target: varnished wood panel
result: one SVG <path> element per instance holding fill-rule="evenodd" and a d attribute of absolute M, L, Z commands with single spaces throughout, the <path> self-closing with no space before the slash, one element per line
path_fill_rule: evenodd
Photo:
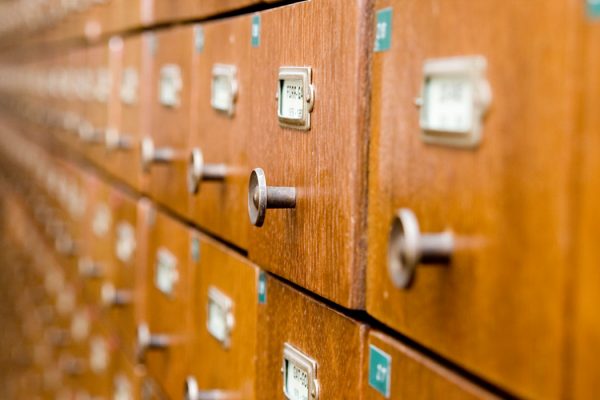
<path fill-rule="evenodd" d="M 186 178 L 188 157 L 186 151 L 190 133 L 190 115 L 192 111 L 190 106 L 191 90 L 191 64 L 194 47 L 194 32 L 192 26 L 183 26 L 161 31 L 154 35 L 153 51 L 151 56 L 153 64 L 153 80 L 149 83 L 155 87 L 150 110 L 152 124 L 149 128 L 150 135 L 154 142 L 155 149 L 167 147 L 176 152 L 175 159 L 166 164 L 154 164 L 149 167 L 149 192 L 154 200 L 183 215 L 187 214 L 188 200 L 187 182 Z M 173 107 L 165 106 L 160 103 L 159 87 L 161 76 L 161 68 L 169 65 L 177 66 L 181 72 L 181 89 L 179 93 L 179 104 Z"/>
<path fill-rule="evenodd" d="M 189 339 L 188 327 L 189 294 L 192 288 L 189 274 L 190 230 L 185 225 L 160 211 L 155 210 L 150 217 L 150 229 L 148 233 L 148 244 L 144 270 L 146 300 L 143 320 L 138 322 L 146 321 L 151 334 L 169 335 L 170 343 L 166 349 L 150 349 L 146 352 L 144 362 L 148 368 L 149 375 L 153 377 L 164 390 L 169 397 L 180 397 L 185 377 L 186 344 Z M 157 257 L 160 251 L 166 251 L 176 258 L 177 277 L 171 293 L 166 293 L 158 289 L 155 279 L 157 270 Z"/>
<path fill-rule="evenodd" d="M 576 208 L 578 217 L 577 234 L 577 269 L 571 305 L 569 322 L 572 327 L 573 341 L 570 345 L 572 366 L 566 364 L 565 373 L 570 384 L 568 396 L 579 399 L 593 399 L 600 391 L 600 383 L 597 378 L 597 361 L 600 354 L 600 319 L 597 312 L 600 299 L 600 275 L 598 271 L 600 256 L 596 243 L 598 236 L 600 185 L 599 175 L 600 167 L 600 155 L 597 148 L 600 143 L 600 116 L 597 111 L 600 103 L 600 80 L 598 74 L 600 66 L 600 21 L 590 16 L 585 16 L 582 11 L 583 30 L 582 39 L 583 50 L 582 57 L 582 108 L 580 132 L 581 136 L 580 147 L 580 177 L 578 182 L 579 194 Z"/>
<path fill-rule="evenodd" d="M 261 12 L 260 46 L 251 50 L 252 70 L 252 115 L 248 148 L 249 167 L 264 169 L 268 185 L 296 187 L 296 209 L 268 210 L 264 224 L 261 228 L 251 227 L 249 234 L 249 257 L 261 266 L 328 299 L 350 308 L 362 308 L 364 300 L 364 244 L 366 212 L 366 182 L 368 86 L 368 61 L 372 44 L 371 1 L 329 1 L 316 0 Z M 312 66 L 312 80 L 316 93 L 309 132 L 281 128 L 278 121 L 276 96 L 280 66 Z"/>
<path fill-rule="evenodd" d="M 406 345 L 381 332 L 370 331 L 368 338 L 368 346 L 373 346 L 391 356 L 390 371 L 390 394 L 389 399 L 403 399 L 407 398 L 414 399 L 491 399 L 497 397 L 475 385 Z M 369 384 L 369 347 L 366 350 L 363 388 L 365 399 L 384 399 L 383 395 Z"/>
<path fill-rule="evenodd" d="M 193 240 L 199 240 L 198 260 L 192 259 L 191 270 L 193 290 L 190 291 L 191 298 L 189 310 L 191 314 L 190 343 L 188 354 L 189 375 L 196 379 L 199 389 L 205 391 L 218 390 L 223 391 L 236 398 L 245 399 L 255 399 L 255 379 L 257 356 L 256 350 L 257 320 L 257 288 L 258 268 L 242 257 L 202 235 L 196 233 Z M 233 323 L 228 345 L 221 344 L 207 329 L 209 292 L 213 287 L 233 301 L 232 311 Z"/>
<path fill-rule="evenodd" d="M 377 1 L 377 9 L 393 6 L 391 50 L 374 54 L 369 179 L 369 247 L 367 309 L 370 314 L 434 351 L 516 394 L 527 397 L 554 398 L 561 396 L 567 300 L 573 227 L 571 187 L 573 176 L 576 111 L 577 24 L 580 10 L 574 2 L 558 0 L 539 8 L 519 1 L 504 2 L 501 7 L 491 1 Z M 419 112 L 414 103 L 421 90 L 423 62 L 429 58 L 482 54 L 487 60 L 487 73 L 493 96 L 492 105 L 483 124 L 483 139 L 476 149 L 461 149 L 426 144 L 420 139 Z M 389 277 L 387 267 L 388 237 L 394 212 L 402 206 L 414 210 L 423 233 L 451 230 L 455 238 L 455 251 L 450 264 L 418 269 L 412 287 L 398 290 Z M 556 35 L 556 26 L 562 27 L 560 35 Z"/>
<path fill-rule="evenodd" d="M 202 29 L 204 37 L 204 47 L 194 54 L 192 69 L 192 128 L 190 139 L 189 152 L 195 147 L 202 151 L 205 163 L 226 164 L 227 174 L 225 180 L 213 182 L 207 181 L 201 182 L 197 193 L 190 198 L 190 215 L 194 222 L 222 238 L 242 248 L 247 248 L 247 197 L 248 177 L 250 172 L 247 160 L 247 152 L 251 113 L 250 103 L 252 88 L 250 84 L 252 67 L 250 53 L 251 20 L 249 16 L 202 24 L 195 29 Z M 211 101 L 212 69 L 215 64 L 223 64 L 233 66 L 237 69 L 237 77 L 238 92 L 233 115 L 212 108 Z"/>
<path fill-rule="evenodd" d="M 109 194 L 109 201 L 111 205 L 114 222 L 110 242 L 110 252 L 108 256 L 110 267 L 102 283 L 110 283 L 116 289 L 131 296 L 131 302 L 123 305 L 116 305 L 107 309 L 108 319 L 108 325 L 118 336 L 121 347 L 133 360 L 134 354 L 133 346 L 136 330 L 134 310 L 136 306 L 135 292 L 136 288 L 136 268 L 140 267 L 140 259 L 138 255 L 141 249 L 137 237 L 145 233 L 140 231 L 142 227 L 138 220 L 138 209 L 137 198 L 113 187 Z M 123 241 L 127 241 L 127 234 L 122 232 L 131 232 L 133 240 L 132 251 L 128 252 Z"/>
<path fill-rule="evenodd" d="M 104 141 L 108 120 L 108 101 L 110 97 L 109 53 L 107 44 L 103 42 L 98 44 L 87 47 L 85 57 L 85 72 L 92 75 L 92 86 L 91 91 L 85 99 L 80 99 L 84 104 L 84 110 L 81 116 L 86 124 L 87 122 L 98 134 L 98 138 L 92 141 L 87 140 L 80 135 L 79 139 L 82 143 L 83 152 L 92 162 L 99 166 L 103 167 L 106 159 L 106 150 Z"/>
<path fill-rule="evenodd" d="M 258 5 L 265 2 L 261 0 L 205 0 L 201 1 L 189 0 L 154 0 L 152 5 L 152 19 L 153 23 L 195 19 L 208 17 L 226 13 L 234 12 L 247 7 Z"/>
<path fill-rule="evenodd" d="M 361 398 L 363 377 L 363 352 L 367 336 L 366 326 L 333 310 L 272 277 L 266 279 L 266 304 L 259 304 L 257 373 L 256 390 L 258 399 L 284 398 L 282 376 L 282 369 L 284 344 L 288 343 L 316 362 L 320 399 L 341 398 Z"/>
<path fill-rule="evenodd" d="M 113 94 L 113 100 L 117 103 L 113 107 L 113 112 L 109 127 L 116 130 L 117 134 L 129 140 L 131 147 L 124 149 L 115 149 L 111 151 L 107 169 L 117 177 L 138 191 L 144 190 L 147 178 L 142 172 L 140 154 L 140 141 L 149 131 L 152 122 L 149 116 L 151 104 L 156 94 L 156 84 L 154 80 L 151 49 L 152 34 L 142 34 L 123 38 L 122 50 L 113 52 L 113 69 L 116 73 L 117 85 L 117 93 Z M 121 92 L 123 81 L 123 74 L 132 73 L 137 78 L 137 85 L 132 85 L 133 102 L 127 98 L 124 102 Z"/>

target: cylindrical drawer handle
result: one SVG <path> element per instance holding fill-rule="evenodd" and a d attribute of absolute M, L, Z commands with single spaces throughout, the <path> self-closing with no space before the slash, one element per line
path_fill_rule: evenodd
<path fill-rule="evenodd" d="M 65 373 L 70 376 L 78 376 L 82 375 L 85 371 L 85 363 L 82 359 L 71 356 L 63 360 L 62 368 Z"/>
<path fill-rule="evenodd" d="M 131 291 L 122 289 L 118 289 L 111 283 L 107 282 L 102 285 L 101 290 L 101 298 L 102 304 L 106 307 L 124 306 L 130 304 L 132 299 Z"/>
<path fill-rule="evenodd" d="M 202 151 L 198 148 L 194 148 L 191 153 L 189 160 L 188 171 L 188 189 L 190 193 L 194 194 L 198 193 L 201 181 L 222 181 L 226 178 L 227 170 L 227 166 L 224 164 L 205 164 Z"/>
<path fill-rule="evenodd" d="M 392 223 L 389 240 L 388 251 L 388 268 L 390 276 L 395 286 L 399 288 L 405 288 L 409 286 L 413 278 L 416 267 L 420 264 L 448 263 L 454 250 L 454 238 L 451 232 L 432 233 L 422 234 L 416 216 L 410 209 L 402 208 L 397 211 Z"/>
<path fill-rule="evenodd" d="M 78 132 L 79 136 L 84 142 L 92 144 L 98 144 L 103 143 L 105 134 L 103 130 L 95 128 L 88 122 L 84 122 L 79 125 Z"/>
<path fill-rule="evenodd" d="M 69 257 L 74 257 L 77 253 L 77 246 L 75 242 L 72 238 L 68 233 L 63 232 L 56 237 L 55 242 L 55 247 L 56 251 L 60 254 Z"/>
<path fill-rule="evenodd" d="M 69 332 L 65 329 L 54 327 L 50 327 L 46 333 L 46 337 L 49 342 L 52 346 L 59 347 L 66 347 L 70 343 L 70 339 Z"/>
<path fill-rule="evenodd" d="M 160 148 L 155 148 L 153 139 L 147 137 L 142 140 L 140 148 L 141 152 L 141 158 L 142 166 L 145 171 L 148 171 L 150 167 L 153 163 L 162 164 L 166 164 L 170 163 L 176 159 L 177 157 L 176 151 L 173 149 L 168 147 Z"/>
<path fill-rule="evenodd" d="M 284 209 L 295 208 L 296 204 L 296 187 L 283 187 L 267 186 L 265 174 L 261 168 L 257 168 L 252 171 L 249 182 L 248 199 L 248 210 L 251 223 L 259 228 L 263 225 L 267 209 Z"/>
<path fill-rule="evenodd" d="M 151 333 L 147 324 L 143 323 L 138 325 L 137 330 L 137 357 L 139 361 L 143 361 L 145 359 L 145 355 L 148 350 L 156 349 L 157 350 L 163 350 L 167 348 L 170 343 L 170 339 L 168 335 L 162 334 L 155 334 Z"/>
<path fill-rule="evenodd" d="M 83 257 L 78 260 L 78 271 L 81 277 L 88 279 L 96 279 L 102 277 L 102 266 L 88 257 Z"/>
<path fill-rule="evenodd" d="M 241 398 L 239 393 L 232 391 L 228 391 L 216 389 L 212 390 L 200 390 L 197 382 L 194 377 L 190 376 L 186 378 L 184 392 L 184 400 L 236 400 Z"/>
<path fill-rule="evenodd" d="M 105 145 L 108 150 L 130 150 L 133 146 L 133 141 L 130 135 L 121 134 L 115 129 L 107 129 L 105 136 Z"/>

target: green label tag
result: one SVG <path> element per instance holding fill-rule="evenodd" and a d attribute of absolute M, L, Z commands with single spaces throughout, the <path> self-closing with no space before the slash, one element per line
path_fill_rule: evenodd
<path fill-rule="evenodd" d="M 264 304 L 266 303 L 267 295 L 266 290 L 267 292 L 266 283 L 266 274 L 264 271 L 260 271 L 258 277 L 258 303 L 260 304 Z"/>
<path fill-rule="evenodd" d="M 260 30 L 261 18 L 259 14 L 255 14 L 252 18 L 251 39 L 251 43 L 252 47 L 259 47 L 260 43 Z"/>
<path fill-rule="evenodd" d="M 392 16 L 392 8 L 391 7 L 383 9 L 376 12 L 376 25 L 375 40 L 374 51 L 377 52 L 386 51 L 390 49 L 391 45 Z"/>
<path fill-rule="evenodd" d="M 587 4 L 587 12 L 590 17 L 595 18 L 600 18 L 600 0 L 586 0 Z"/>
<path fill-rule="evenodd" d="M 380 349 L 370 344 L 369 349 L 369 385 L 375 389 L 388 399 L 390 395 L 390 386 L 391 364 L 391 356 L 384 352 Z"/>
<path fill-rule="evenodd" d="M 199 262 L 200 254 L 200 248 L 199 239 L 195 237 L 193 237 L 191 243 L 191 253 L 192 259 L 195 263 Z"/>

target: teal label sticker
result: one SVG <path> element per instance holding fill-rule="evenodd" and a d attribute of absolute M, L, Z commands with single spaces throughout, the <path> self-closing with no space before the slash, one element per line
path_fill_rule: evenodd
<path fill-rule="evenodd" d="M 199 262 L 200 254 L 200 248 L 199 239 L 197 238 L 192 238 L 191 245 L 191 253 L 192 259 L 195 263 Z"/>
<path fill-rule="evenodd" d="M 261 18 L 259 14 L 255 14 L 252 18 L 251 37 L 251 41 L 252 47 L 259 47 L 260 43 L 260 30 Z"/>
<path fill-rule="evenodd" d="M 376 25 L 375 40 L 374 51 L 377 52 L 386 51 L 390 49 L 391 45 L 392 16 L 392 8 L 391 7 L 383 9 L 376 12 Z"/>
<path fill-rule="evenodd" d="M 264 271 L 260 271 L 258 277 L 258 303 L 261 304 L 265 304 L 266 302 L 267 295 L 266 290 L 266 274 Z"/>
<path fill-rule="evenodd" d="M 369 385 L 389 399 L 390 393 L 391 357 L 391 356 L 375 346 L 371 345 L 369 347 Z"/>
<path fill-rule="evenodd" d="M 194 29 L 194 46 L 197 53 L 201 53 L 203 50 L 205 41 L 203 27 L 199 25 L 196 25 Z"/>
<path fill-rule="evenodd" d="M 587 12 L 590 17 L 595 18 L 600 18 L 600 0 L 586 0 L 587 4 Z"/>

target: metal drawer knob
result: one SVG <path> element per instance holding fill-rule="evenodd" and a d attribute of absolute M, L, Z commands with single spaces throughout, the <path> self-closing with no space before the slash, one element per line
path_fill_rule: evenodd
<path fill-rule="evenodd" d="M 140 148 L 141 152 L 141 158 L 142 166 L 145 171 L 148 171 L 150 167 L 153 163 L 162 164 L 166 164 L 170 163 L 178 158 L 177 152 L 173 149 L 169 147 L 159 148 L 155 148 L 153 139 L 147 137 L 142 140 Z"/>
<path fill-rule="evenodd" d="M 119 133 L 117 129 L 107 129 L 105 136 L 105 145 L 108 150 L 130 150 L 133 146 L 132 140 L 131 136 Z"/>
<path fill-rule="evenodd" d="M 80 139 L 87 143 L 94 144 L 101 144 L 105 139 L 105 132 L 101 129 L 93 127 L 88 121 L 80 123 L 78 128 L 78 132 Z"/>
<path fill-rule="evenodd" d="M 167 348 L 170 343 L 170 339 L 168 335 L 162 334 L 155 334 L 151 333 L 147 324 L 143 323 L 138 325 L 137 330 L 137 357 L 139 361 L 143 361 L 145 359 L 145 355 L 148 350 L 163 350 Z"/>
<path fill-rule="evenodd" d="M 102 277 L 102 266 L 88 257 L 83 257 L 78 260 L 78 271 L 80 276 L 87 279 L 97 279 Z"/>
<path fill-rule="evenodd" d="M 52 346 L 57 347 L 66 347 L 70 342 L 70 336 L 68 331 L 64 329 L 55 327 L 51 327 L 46 331 L 45 336 L 47 340 Z"/>
<path fill-rule="evenodd" d="M 55 248 L 57 252 L 61 255 L 69 257 L 73 257 L 77 255 L 77 244 L 68 233 L 63 232 L 56 237 L 55 242 Z"/>
<path fill-rule="evenodd" d="M 258 227 L 263 225 L 267 209 L 284 209 L 295 208 L 296 204 L 296 191 L 295 187 L 285 187 L 267 186 L 265 174 L 261 168 L 257 168 L 252 171 L 249 182 L 248 201 L 248 207 L 249 217 L 252 224 Z"/>
<path fill-rule="evenodd" d="M 186 378 L 184 392 L 184 400 L 233 400 L 240 399 L 241 397 L 238 392 L 221 390 L 217 389 L 213 390 L 200 390 L 197 382 L 194 377 L 190 376 Z"/>
<path fill-rule="evenodd" d="M 405 288 L 409 286 L 414 276 L 416 267 L 420 264 L 433 264 L 448 263 L 454 250 L 454 238 L 451 232 L 432 233 L 422 234 L 416 216 L 410 209 L 402 208 L 397 211 L 392 223 L 392 228 L 390 232 L 388 250 L 388 271 L 395 286 L 399 288 Z"/>
<path fill-rule="evenodd" d="M 194 148 L 191 153 L 189 160 L 188 171 L 188 191 L 193 194 L 198 193 L 201 181 L 222 181 L 225 179 L 227 172 L 227 168 L 225 164 L 205 164 L 202 151 L 198 148 Z"/>
<path fill-rule="evenodd" d="M 102 304 L 106 307 L 113 307 L 124 306 L 130 304 L 132 299 L 132 293 L 128 290 L 118 289 L 111 283 L 107 282 L 102 285 L 101 290 L 101 298 Z"/>
<path fill-rule="evenodd" d="M 85 371 L 85 363 L 82 359 L 70 356 L 62 360 L 62 368 L 65 374 L 72 376 L 78 376 L 82 375 Z"/>

